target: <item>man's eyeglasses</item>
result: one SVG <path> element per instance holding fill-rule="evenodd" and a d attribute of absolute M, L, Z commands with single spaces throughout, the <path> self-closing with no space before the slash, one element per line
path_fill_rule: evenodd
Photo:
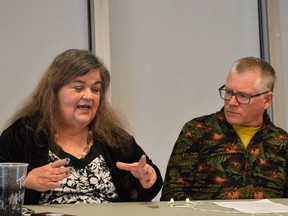
<path fill-rule="evenodd" d="M 253 95 L 249 95 L 242 93 L 234 93 L 233 91 L 225 89 L 225 84 L 218 89 L 221 98 L 226 101 L 230 101 L 233 95 L 236 99 L 239 104 L 243 104 L 246 105 L 250 103 L 251 98 L 260 96 L 269 92 L 270 91 L 266 91 L 258 94 Z"/>

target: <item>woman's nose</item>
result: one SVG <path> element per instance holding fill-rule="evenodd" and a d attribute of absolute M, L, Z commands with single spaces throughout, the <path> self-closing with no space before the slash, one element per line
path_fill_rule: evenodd
<path fill-rule="evenodd" d="M 91 100 L 92 98 L 92 94 L 91 90 L 85 90 L 83 93 L 82 99 L 87 100 Z"/>

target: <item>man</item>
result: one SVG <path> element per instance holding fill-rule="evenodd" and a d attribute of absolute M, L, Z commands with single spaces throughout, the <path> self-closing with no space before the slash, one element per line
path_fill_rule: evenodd
<path fill-rule="evenodd" d="M 177 140 L 167 166 L 166 175 L 161 200 L 183 200 L 187 198 L 196 200 L 205 199 L 247 199 L 276 198 L 287 197 L 288 191 L 287 183 L 288 157 L 288 133 L 272 123 L 266 111 L 272 102 L 274 85 L 276 77 L 273 67 L 263 60 L 253 57 L 247 57 L 238 60 L 233 65 L 227 77 L 226 84 L 219 88 L 220 97 L 225 101 L 224 107 L 219 112 L 193 119 L 185 124 Z"/>

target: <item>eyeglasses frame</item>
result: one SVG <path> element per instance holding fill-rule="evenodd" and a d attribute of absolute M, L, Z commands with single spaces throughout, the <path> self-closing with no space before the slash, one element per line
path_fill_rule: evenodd
<path fill-rule="evenodd" d="M 221 90 L 226 90 L 225 88 L 225 84 L 223 85 L 222 86 L 218 88 L 218 93 L 219 91 L 220 98 L 226 101 L 230 101 L 233 96 L 235 96 L 236 101 L 240 104 L 247 105 L 250 103 L 251 99 L 252 98 L 260 96 L 264 94 L 266 94 L 270 92 L 271 91 L 267 91 L 253 95 L 247 95 L 245 94 L 249 99 L 248 103 L 240 103 L 238 100 L 237 93 L 232 92 L 231 98 L 229 99 L 225 99 L 221 97 Z"/>

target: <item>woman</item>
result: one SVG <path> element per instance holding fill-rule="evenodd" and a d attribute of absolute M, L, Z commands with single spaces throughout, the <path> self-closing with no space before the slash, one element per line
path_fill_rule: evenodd
<path fill-rule="evenodd" d="M 13 117 L 10 125 L 2 134 L 0 138 L 0 162 L 24 162 L 29 164 L 26 181 L 25 204 L 91 203 L 137 201 L 151 201 L 160 191 L 162 184 L 162 178 L 159 170 L 145 154 L 141 147 L 137 145 L 133 137 L 126 132 L 121 122 L 111 108 L 107 100 L 107 92 L 110 82 L 110 76 L 108 71 L 95 55 L 88 51 L 73 49 L 64 52 L 57 56 L 49 67 L 31 96 Z"/>

